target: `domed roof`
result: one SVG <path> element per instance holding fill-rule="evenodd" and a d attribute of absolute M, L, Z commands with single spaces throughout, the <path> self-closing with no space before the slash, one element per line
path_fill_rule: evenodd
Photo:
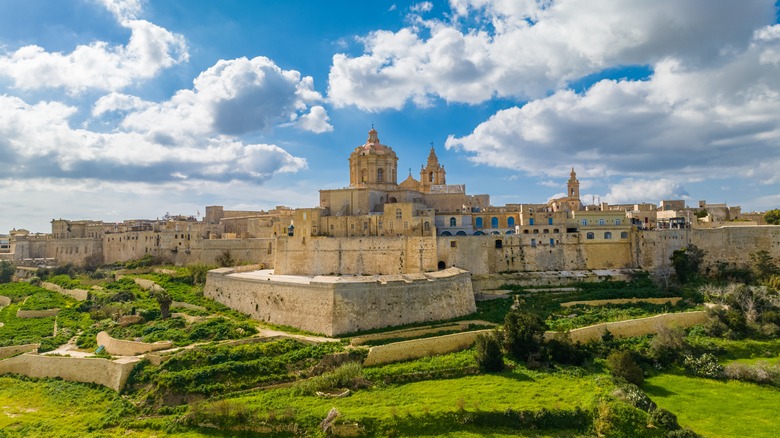
<path fill-rule="evenodd" d="M 388 146 L 381 144 L 377 132 L 372 126 L 366 143 L 356 148 L 353 154 L 366 155 L 390 155 L 395 156 L 394 150 Z"/>

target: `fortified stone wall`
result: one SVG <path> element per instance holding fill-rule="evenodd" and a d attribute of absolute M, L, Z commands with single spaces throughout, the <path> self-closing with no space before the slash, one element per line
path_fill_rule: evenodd
<path fill-rule="evenodd" d="M 126 358 L 115 360 L 110 360 L 98 358 L 84 358 L 49 356 L 26 353 L 0 361 L 0 374 L 10 373 L 19 374 L 34 378 L 57 377 L 70 381 L 90 383 L 96 383 L 110 388 L 116 391 L 121 391 L 131 372 L 140 359 L 134 358 Z"/>
<path fill-rule="evenodd" d="M 416 273 L 437 270 L 436 253 L 436 237 L 418 237 L 398 236 L 389 237 L 337 238 L 323 237 L 285 238 L 279 239 L 277 256 L 273 265 L 277 274 L 304 275 L 327 275 L 331 274 L 360 275 L 366 274 L 377 275 Z"/>
<path fill-rule="evenodd" d="M 225 268 L 209 272 L 204 295 L 241 312 L 246 313 L 255 318 L 277 324 L 293 326 L 306 330 L 331 336 L 356 331 L 415 322 L 441 320 L 473 313 L 476 309 L 469 273 L 455 269 L 426 274 L 369 277 L 316 277 L 262 276 L 255 273 L 234 273 L 233 269 Z"/>

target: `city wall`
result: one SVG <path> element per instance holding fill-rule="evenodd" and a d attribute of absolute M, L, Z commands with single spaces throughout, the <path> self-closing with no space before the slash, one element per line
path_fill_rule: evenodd
<path fill-rule="evenodd" d="M 49 356 L 26 353 L 0 361 L 0 374 L 10 373 L 23 375 L 36 378 L 57 377 L 70 381 L 94 383 L 110 388 L 118 392 L 123 388 L 132 370 L 140 360 L 136 358 L 127 358 L 113 361 L 99 358 L 82 358 L 55 356 Z"/>
<path fill-rule="evenodd" d="M 224 268 L 209 272 L 204 295 L 230 307 L 258 319 L 276 324 L 292 326 L 317 333 L 322 333 L 330 336 L 375 328 L 451 318 L 473 313 L 476 309 L 469 273 L 456 269 L 424 274 L 364 277 L 339 276 L 317 277 L 300 277 L 251 273 L 234 273 L 234 269 Z"/>
<path fill-rule="evenodd" d="M 334 274 L 355 275 L 369 274 L 374 275 L 402 274 L 433 271 L 437 270 L 436 237 L 416 237 L 398 236 L 396 237 L 366 237 L 344 238 L 321 237 L 289 238 L 279 239 L 277 256 L 273 265 L 276 272 L 280 274 L 303 275 L 330 275 Z"/>

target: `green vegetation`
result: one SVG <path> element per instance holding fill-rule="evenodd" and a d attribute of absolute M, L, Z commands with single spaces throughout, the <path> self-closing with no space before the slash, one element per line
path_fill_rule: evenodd
<path fill-rule="evenodd" d="M 15 271 L 14 265 L 8 261 L 2 260 L 0 263 L 0 284 L 12 282 L 11 281 Z"/>
<path fill-rule="evenodd" d="M 773 209 L 767 211 L 764 216 L 764 220 L 765 220 L 767 224 L 774 225 L 780 225 L 780 209 Z"/>
<path fill-rule="evenodd" d="M 776 412 L 780 402 L 780 392 L 775 388 L 759 386 L 751 383 L 712 380 L 670 373 L 650 377 L 644 385 L 644 389 L 658 405 L 676 414 L 681 426 L 689 428 L 706 436 L 736 437 L 740 436 L 759 437 L 775 437 L 780 427 Z"/>

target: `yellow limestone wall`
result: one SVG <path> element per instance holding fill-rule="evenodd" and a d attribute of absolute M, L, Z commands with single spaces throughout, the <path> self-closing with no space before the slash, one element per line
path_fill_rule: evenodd
<path fill-rule="evenodd" d="M 204 295 L 257 319 L 281 325 L 287 325 L 331 336 L 368 329 L 453 318 L 475 312 L 476 307 L 469 273 L 458 269 L 452 269 L 424 274 L 377 276 L 325 276 L 309 277 L 275 276 L 261 277 L 252 273 L 240 274 L 229 268 L 209 271 Z"/>
<path fill-rule="evenodd" d="M 125 358 L 114 360 L 95 358 L 82 358 L 38 355 L 29 353 L 20 355 L 0 361 L 0 374 L 8 373 L 19 374 L 34 378 L 57 377 L 70 381 L 96 383 L 110 388 L 116 391 L 121 391 L 131 372 L 140 359 L 134 358 Z"/>

